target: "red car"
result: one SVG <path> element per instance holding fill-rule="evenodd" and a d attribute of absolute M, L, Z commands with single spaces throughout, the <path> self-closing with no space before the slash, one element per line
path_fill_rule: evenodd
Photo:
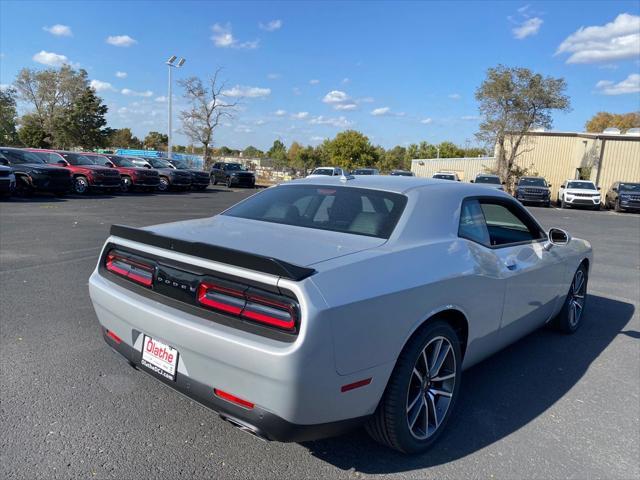
<path fill-rule="evenodd" d="M 108 168 L 96 165 L 88 158 L 81 154 L 72 152 L 37 149 L 28 149 L 28 151 L 33 152 L 46 163 L 61 166 L 68 169 L 72 172 L 73 180 L 73 192 L 79 194 L 85 194 L 92 190 L 115 192 L 120 191 L 121 179 L 120 174 L 116 169 Z"/>
<path fill-rule="evenodd" d="M 82 154 L 98 165 L 114 168 L 121 174 L 121 192 L 128 192 L 134 189 L 143 189 L 147 191 L 153 191 L 158 187 L 160 180 L 158 171 L 142 167 L 138 167 L 132 162 L 126 158 L 116 155 L 87 152 Z"/>

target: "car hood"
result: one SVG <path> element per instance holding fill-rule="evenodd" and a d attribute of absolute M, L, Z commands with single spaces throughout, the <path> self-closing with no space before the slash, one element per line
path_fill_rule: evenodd
<path fill-rule="evenodd" d="M 286 225 L 221 215 L 209 218 L 184 221 L 143 228 L 163 236 L 193 242 L 199 242 L 274 258 L 301 266 L 310 266 L 323 261 L 383 245 L 387 239 Z"/>
<path fill-rule="evenodd" d="M 577 194 L 575 193 L 586 194 L 599 195 L 600 193 L 598 190 L 584 189 L 570 188 L 572 189 L 564 189 L 565 193 L 570 194 Z"/>

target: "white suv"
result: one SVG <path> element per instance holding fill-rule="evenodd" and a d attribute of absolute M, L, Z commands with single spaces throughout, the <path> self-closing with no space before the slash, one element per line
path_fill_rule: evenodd
<path fill-rule="evenodd" d="M 562 208 L 566 208 L 569 206 L 584 206 L 599 210 L 601 203 L 600 187 L 597 187 L 593 182 L 585 180 L 572 180 L 568 179 L 562 184 L 559 190 L 557 200 L 558 205 Z"/>
<path fill-rule="evenodd" d="M 314 169 L 308 177 L 319 176 L 342 176 L 344 173 L 341 167 L 319 167 Z"/>
<path fill-rule="evenodd" d="M 437 172 L 431 177 L 435 179 L 440 179 L 454 181 L 461 181 L 457 173 L 453 172 Z"/>

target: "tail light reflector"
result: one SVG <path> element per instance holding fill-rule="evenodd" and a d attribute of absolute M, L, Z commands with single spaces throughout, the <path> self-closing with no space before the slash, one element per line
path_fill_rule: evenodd
<path fill-rule="evenodd" d="M 253 289 L 234 288 L 211 282 L 201 282 L 198 287 L 196 296 L 199 304 L 214 310 L 230 314 L 259 323 L 265 324 L 282 330 L 291 331 L 295 330 L 298 317 L 296 304 L 287 298 L 271 294 L 259 294 Z"/>
<path fill-rule="evenodd" d="M 107 254 L 105 267 L 109 271 L 146 287 L 151 287 L 153 280 L 154 266 L 130 258 L 113 251 L 112 251 Z"/>
<path fill-rule="evenodd" d="M 222 399 L 242 407 L 248 409 L 254 409 L 255 404 L 218 389 L 214 389 L 215 395 Z"/>
<path fill-rule="evenodd" d="M 106 330 L 106 335 L 118 344 L 120 344 L 122 341 L 123 340 L 112 331 L 110 330 Z"/>

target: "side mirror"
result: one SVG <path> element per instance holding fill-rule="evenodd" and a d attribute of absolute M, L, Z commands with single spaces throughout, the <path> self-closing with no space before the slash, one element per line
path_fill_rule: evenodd
<path fill-rule="evenodd" d="M 601 186 L 600 188 L 598 185 L 597 190 L 601 190 Z"/>
<path fill-rule="evenodd" d="M 108 162 L 107 165 L 110 168 L 116 168 L 116 165 L 113 163 L 112 162 Z"/>
<path fill-rule="evenodd" d="M 565 187 L 565 185 L 563 184 L 559 187 L 564 189 Z"/>
<path fill-rule="evenodd" d="M 470 183 L 475 183 L 475 181 L 474 180 L 470 180 Z"/>
<path fill-rule="evenodd" d="M 151 169 L 152 167 L 151 165 L 147 163 L 148 164 L 143 165 L 145 166 L 145 168 Z"/>
<path fill-rule="evenodd" d="M 571 238 L 570 234 L 564 230 L 557 228 L 551 228 L 548 233 L 548 246 L 547 251 L 552 245 L 557 246 L 562 246 L 566 245 L 570 242 Z"/>
<path fill-rule="evenodd" d="M 551 188 L 552 186 L 552 184 L 548 184 L 548 187 Z"/>
<path fill-rule="evenodd" d="M 502 181 L 504 182 L 501 182 L 501 185 L 506 185 L 506 182 Z"/>
<path fill-rule="evenodd" d="M 67 166 L 67 162 L 66 161 L 61 159 L 60 161 L 59 159 L 56 163 L 61 166 Z"/>
<path fill-rule="evenodd" d="M 619 190 L 615 187 L 613 187 L 612 190 L 613 192 L 617 192 Z"/>

